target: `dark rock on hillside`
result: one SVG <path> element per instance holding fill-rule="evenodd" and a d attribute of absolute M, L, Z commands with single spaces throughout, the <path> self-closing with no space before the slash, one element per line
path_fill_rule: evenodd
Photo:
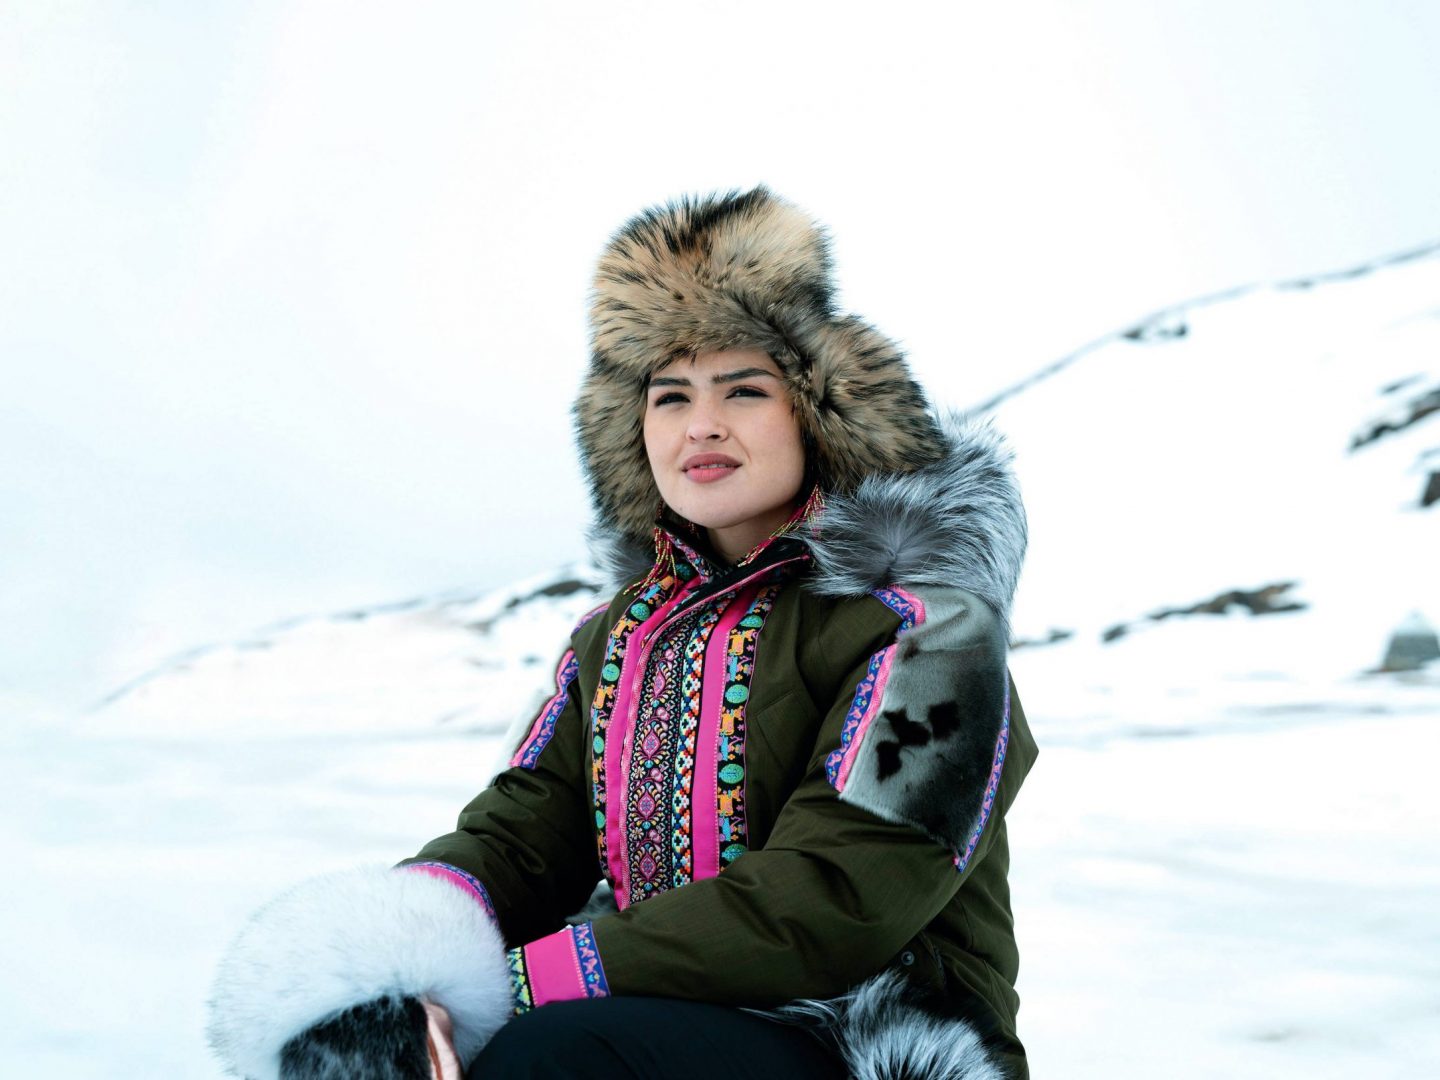
<path fill-rule="evenodd" d="M 1158 622 L 1172 617 L 1201 614 L 1227 614 L 1232 607 L 1237 606 L 1257 616 L 1306 610 L 1307 604 L 1286 598 L 1285 594 L 1299 583 L 1292 581 L 1270 584 L 1253 590 L 1233 589 L 1187 607 L 1167 608 L 1148 614 L 1145 618 L 1150 621 Z M 1109 627 L 1102 635 L 1102 642 L 1109 643 L 1124 637 L 1138 623 L 1122 623 Z"/>
<path fill-rule="evenodd" d="M 1403 622 L 1392 635 L 1380 670 L 1384 672 L 1414 671 L 1433 660 L 1440 659 L 1440 640 L 1431 626 L 1419 613 L 1415 613 Z"/>
<path fill-rule="evenodd" d="M 1400 432 L 1433 414 L 1440 413 L 1440 385 L 1414 396 L 1402 406 L 1401 411 L 1393 417 L 1378 421 L 1369 427 L 1353 436 L 1349 448 L 1352 452 L 1386 436 Z"/>

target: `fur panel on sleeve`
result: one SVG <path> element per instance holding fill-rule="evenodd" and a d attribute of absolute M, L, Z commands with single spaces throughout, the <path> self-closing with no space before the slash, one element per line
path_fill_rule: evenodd
<path fill-rule="evenodd" d="M 963 868 L 988 817 L 1008 736 L 1008 678 L 1005 641 L 998 616 L 979 598 L 965 590 L 928 588 L 915 591 L 926 607 L 926 621 L 900 634 L 879 704 L 852 754 L 848 777 L 840 789 L 840 800 L 862 807 L 884 819 L 914 826 L 957 852 L 957 866 Z"/>
<path fill-rule="evenodd" d="M 220 962 L 210 1000 L 209 1041 L 229 1073 L 254 1080 L 278 1079 L 282 1049 L 291 1039 L 355 1006 L 384 998 L 424 997 L 443 1005 L 451 1016 L 457 1053 L 467 1065 L 512 1013 L 513 1001 L 504 943 L 497 928 L 478 903 L 450 883 L 427 875 L 369 866 L 309 879 L 260 908 L 245 926 Z"/>

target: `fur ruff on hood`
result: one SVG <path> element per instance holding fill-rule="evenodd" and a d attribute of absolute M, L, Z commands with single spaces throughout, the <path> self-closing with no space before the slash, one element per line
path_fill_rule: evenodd
<path fill-rule="evenodd" d="M 597 516 L 634 539 L 648 538 L 660 503 L 643 444 L 643 398 L 649 376 L 672 361 L 707 349 L 762 348 L 782 370 L 824 491 L 848 493 L 873 473 L 907 472 L 933 462 L 940 456 L 939 430 L 921 389 L 911 378 L 898 345 L 859 318 L 836 312 L 828 240 L 818 223 L 762 186 L 744 193 L 681 199 L 637 215 L 612 238 L 598 262 L 590 313 L 592 355 L 574 411 L 581 454 Z"/>

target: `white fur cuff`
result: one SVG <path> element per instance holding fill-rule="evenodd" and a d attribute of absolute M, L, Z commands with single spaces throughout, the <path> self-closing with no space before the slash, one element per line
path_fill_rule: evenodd
<path fill-rule="evenodd" d="M 512 991 L 502 935 L 478 902 L 453 884 L 429 875 L 370 867 L 311 878 L 257 910 L 221 960 L 212 991 L 208 1032 L 212 1047 L 231 1073 L 256 1080 L 276 1080 L 283 1045 L 311 1026 L 353 1006 L 384 996 L 423 996 L 444 1006 L 453 1018 L 456 1051 L 466 1066 L 512 1013 Z"/>

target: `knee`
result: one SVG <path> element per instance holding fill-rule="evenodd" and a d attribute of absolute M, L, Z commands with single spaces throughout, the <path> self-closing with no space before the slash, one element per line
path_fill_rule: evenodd
<path fill-rule="evenodd" d="M 609 1043 L 588 1023 L 585 1008 L 591 1002 L 559 1002 L 527 1012 L 506 1023 L 487 1044 L 466 1073 L 469 1080 L 497 1077 L 511 1077 L 541 1080 L 593 1076 L 625 1075 Z"/>

